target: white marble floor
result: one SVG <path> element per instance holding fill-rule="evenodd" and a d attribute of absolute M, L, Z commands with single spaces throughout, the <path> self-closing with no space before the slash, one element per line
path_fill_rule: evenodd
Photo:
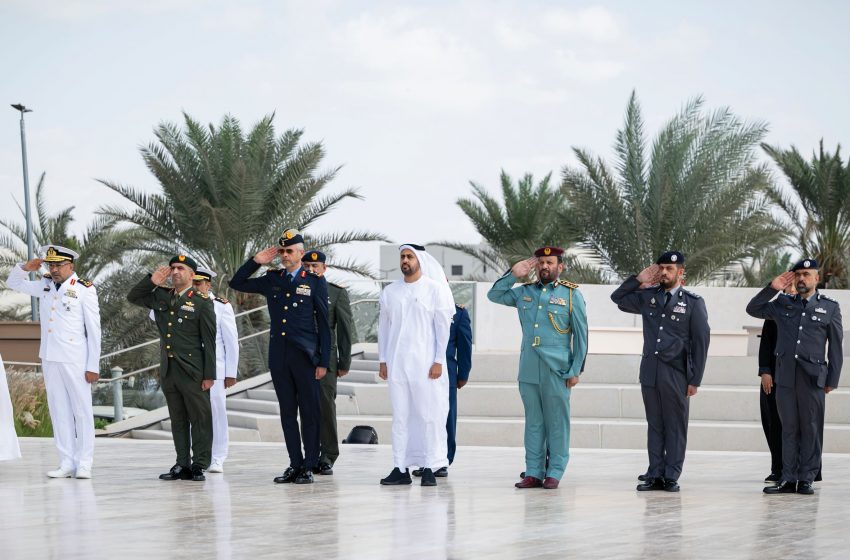
<path fill-rule="evenodd" d="M 761 491 L 768 461 L 767 454 L 698 452 L 688 454 L 679 494 L 635 492 L 636 476 L 645 468 L 645 454 L 631 451 L 575 450 L 560 490 L 517 490 L 512 487 L 522 466 L 522 449 L 462 447 L 448 479 L 439 479 L 439 487 L 380 487 L 377 482 L 392 466 L 388 446 L 344 446 L 334 475 L 309 486 L 276 485 L 271 482 L 287 462 L 282 444 L 234 443 L 223 475 L 208 475 L 205 483 L 159 481 L 156 476 L 174 463 L 171 442 L 97 439 L 93 480 L 49 480 L 43 473 L 57 464 L 51 440 L 25 439 L 22 443 L 23 460 L 0 463 L 0 559 L 99 559 L 360 558 L 370 559 L 459 558 L 714 558 L 850 558 L 850 531 L 846 528 L 850 499 L 850 455 L 826 455 L 824 461 L 825 482 L 817 484 L 815 496 L 764 496 Z"/>

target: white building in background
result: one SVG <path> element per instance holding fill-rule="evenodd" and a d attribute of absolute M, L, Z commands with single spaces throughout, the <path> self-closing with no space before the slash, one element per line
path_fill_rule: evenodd
<path fill-rule="evenodd" d="M 437 259 L 442 265 L 448 280 L 466 280 L 473 279 L 481 281 L 495 281 L 505 272 L 490 269 L 468 254 L 452 249 L 436 245 L 426 245 L 426 251 Z M 403 277 L 399 268 L 399 256 L 398 245 L 381 245 L 380 252 L 379 280 L 395 280 Z"/>

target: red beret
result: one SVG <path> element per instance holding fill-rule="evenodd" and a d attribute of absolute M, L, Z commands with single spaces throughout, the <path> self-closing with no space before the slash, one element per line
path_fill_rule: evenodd
<path fill-rule="evenodd" d="M 534 252 L 534 257 L 553 256 L 557 257 L 563 255 L 564 249 L 557 247 L 550 246 L 546 246 L 538 249 Z"/>

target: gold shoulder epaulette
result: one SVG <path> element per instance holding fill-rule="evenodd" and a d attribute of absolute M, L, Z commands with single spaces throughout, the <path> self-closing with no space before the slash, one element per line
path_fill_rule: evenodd
<path fill-rule="evenodd" d="M 567 287 L 573 289 L 578 289 L 579 285 L 575 283 L 565 280 L 559 280 L 558 282 L 559 284 Z"/>
<path fill-rule="evenodd" d="M 93 286 L 93 283 L 90 281 L 86 279 L 78 279 L 78 282 L 84 286 L 88 288 Z"/>
<path fill-rule="evenodd" d="M 204 299 L 209 299 L 209 297 L 207 294 L 200 292 L 196 292 L 198 296 Z"/>
<path fill-rule="evenodd" d="M 230 303 L 229 300 L 226 299 L 221 297 L 215 297 L 214 300 L 224 304 L 228 304 Z"/>

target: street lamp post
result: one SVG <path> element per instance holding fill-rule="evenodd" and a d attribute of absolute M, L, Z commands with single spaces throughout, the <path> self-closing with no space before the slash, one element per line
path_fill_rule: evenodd
<path fill-rule="evenodd" d="M 34 253 L 31 212 L 30 207 L 30 196 L 25 129 L 25 113 L 33 111 L 20 103 L 11 105 L 14 109 L 20 112 L 20 121 L 21 143 L 24 189 L 25 203 L 25 215 L 27 234 L 27 260 L 33 259 Z M 36 297 L 31 297 L 31 319 L 35 322 L 38 318 L 38 301 Z M 34 272 L 29 274 L 31 279 L 35 278 Z"/>

